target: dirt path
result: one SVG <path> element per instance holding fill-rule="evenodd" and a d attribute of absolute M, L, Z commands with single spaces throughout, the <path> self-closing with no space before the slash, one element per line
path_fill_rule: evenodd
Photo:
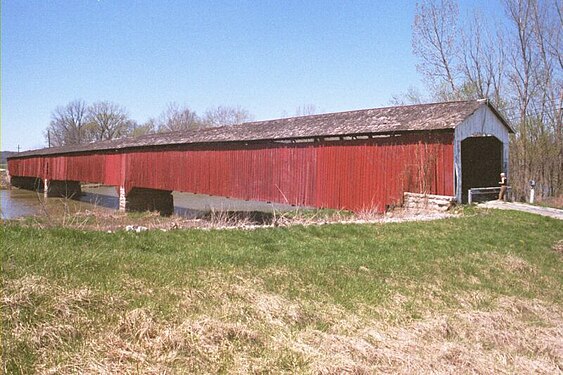
<path fill-rule="evenodd" d="M 558 219 L 563 220 L 563 210 L 559 209 L 536 206 L 531 205 L 522 203 L 511 202 L 491 201 L 478 204 L 478 207 L 486 208 L 490 208 L 512 210 L 522 211 L 550 217 Z"/>

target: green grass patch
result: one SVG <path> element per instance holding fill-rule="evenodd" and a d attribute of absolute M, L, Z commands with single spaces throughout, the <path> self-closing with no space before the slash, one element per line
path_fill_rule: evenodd
<path fill-rule="evenodd" d="M 187 319 L 210 319 L 231 324 L 221 329 L 235 349 L 245 352 L 250 362 L 266 356 L 272 358 L 270 364 L 289 371 L 308 369 L 308 361 L 300 354 L 290 350 L 273 353 L 263 342 L 272 321 L 284 322 L 292 333 L 309 329 L 328 331 L 334 324 L 335 314 L 354 314 L 367 319 L 382 319 L 389 322 L 412 321 L 422 318 L 428 311 L 437 312 L 463 308 L 469 303 L 475 308 L 486 309 L 499 297 L 535 299 L 561 307 L 563 300 L 563 274 L 560 254 L 553 250 L 554 243 L 563 239 L 563 221 L 512 211 L 483 211 L 467 209 L 463 217 L 427 222 L 365 225 L 345 224 L 248 230 L 191 230 L 105 233 L 61 228 L 39 229 L 10 224 L 2 225 L 2 278 L 5 296 L 3 322 L 9 372 L 32 373 L 47 360 L 39 354 L 48 352 L 57 358 L 69 358 L 86 347 L 106 328 L 117 326 L 136 343 L 144 342 L 143 329 L 127 314 L 132 311 L 149 311 L 151 315 L 142 319 L 156 330 L 157 323 L 180 324 Z M 78 329 L 59 327 L 58 339 L 37 337 L 37 327 L 51 324 L 66 312 L 64 305 L 70 306 L 69 318 Z M 222 356 L 220 368 L 212 367 L 213 358 L 190 352 L 185 355 L 206 357 L 195 368 L 212 372 L 233 370 L 233 354 Z M 190 364 L 177 360 L 165 368 L 179 370 Z M 28 280 L 34 280 L 26 296 L 18 295 Z M 240 323 L 252 327 L 252 333 L 240 329 Z M 219 329 L 210 323 L 204 329 Z"/>
<path fill-rule="evenodd" d="M 507 213 L 493 211 L 489 213 L 474 213 L 468 217 L 426 222 L 374 225 L 339 224 L 320 226 L 261 229 L 251 231 L 223 230 L 150 231 L 143 233 L 120 232 L 106 233 L 68 229 L 45 230 L 6 225 L 1 228 L 5 245 L 3 249 L 4 278 L 17 278 L 30 274 L 44 276 L 53 281 L 113 290 L 120 288 L 119 280 L 126 276 L 149 283 L 155 287 L 179 286 L 192 283 L 205 271 L 260 277 L 271 291 L 291 297 L 307 298 L 311 296 L 353 308 L 359 303 L 379 304 L 393 291 L 410 292 L 415 284 L 440 284 L 445 291 L 482 288 L 507 294 L 532 296 L 551 292 L 554 301 L 561 298 L 560 291 L 545 292 L 537 281 L 524 287 L 530 280 L 521 277 L 539 271 L 548 278 L 561 283 L 561 274 L 558 269 L 558 255 L 550 249 L 554 242 L 562 237 L 563 231 L 561 221 L 513 212 Z M 530 268 L 511 272 L 501 258 L 509 254 L 528 262 Z M 465 282 L 468 276 L 479 280 L 478 286 Z M 283 273 L 271 272 L 282 268 Z"/>

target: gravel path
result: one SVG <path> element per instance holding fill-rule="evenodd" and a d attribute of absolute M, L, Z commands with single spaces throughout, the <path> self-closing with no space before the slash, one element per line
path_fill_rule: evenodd
<path fill-rule="evenodd" d="M 550 217 L 558 219 L 563 220 L 563 210 L 559 209 L 536 206 L 522 203 L 495 201 L 490 201 L 478 204 L 478 207 L 486 208 L 490 208 L 512 210 L 522 211 Z"/>

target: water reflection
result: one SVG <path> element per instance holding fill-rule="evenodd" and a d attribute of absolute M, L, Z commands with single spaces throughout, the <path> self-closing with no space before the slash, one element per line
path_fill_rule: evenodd
<path fill-rule="evenodd" d="M 0 190 L 1 195 L 0 206 L 1 217 L 4 219 L 11 219 L 15 218 L 35 215 L 39 212 L 40 202 L 40 196 L 32 192 L 18 189 L 12 189 L 10 190 Z"/>
<path fill-rule="evenodd" d="M 100 209 L 117 210 L 119 206 L 118 194 L 116 188 L 111 186 L 82 186 L 83 195 L 77 200 L 68 200 L 60 198 L 49 198 L 45 200 L 42 193 L 19 189 L 0 190 L 1 196 L 0 210 L 2 219 L 11 219 L 41 214 L 47 211 L 60 211 L 70 213 L 87 210 Z M 199 218 L 207 216 L 211 210 L 220 211 L 251 211 L 266 212 L 296 210 L 295 206 L 253 201 L 248 201 L 194 194 L 173 192 L 174 202 L 174 214 L 188 218 Z"/>
<path fill-rule="evenodd" d="M 119 207 L 119 200 L 117 192 L 114 187 L 104 186 L 98 187 L 83 187 L 82 190 L 83 194 L 81 196 L 79 200 L 83 202 L 91 204 L 95 206 L 103 207 L 117 210 Z"/>
<path fill-rule="evenodd" d="M 109 208 L 107 209 L 118 209 L 118 204 L 111 201 L 117 199 L 110 196 L 87 192 L 81 196 L 79 200 L 74 200 L 59 198 L 49 198 L 45 199 L 42 192 L 38 192 L 15 188 L 8 190 L 0 190 L 1 200 L 0 210 L 2 219 L 12 219 L 44 214 L 51 214 L 74 213 L 80 211 Z"/>

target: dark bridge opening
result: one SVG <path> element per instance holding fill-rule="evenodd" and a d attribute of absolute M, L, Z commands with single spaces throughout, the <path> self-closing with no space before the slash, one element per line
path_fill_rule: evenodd
<path fill-rule="evenodd" d="M 174 209 L 172 192 L 173 191 L 143 188 L 133 188 L 126 197 L 126 211 L 158 211 L 163 216 L 169 216 L 173 213 Z"/>
<path fill-rule="evenodd" d="M 502 142 L 495 137 L 491 137 L 473 137 L 465 139 L 461 142 L 462 176 L 462 201 L 466 204 L 468 197 L 468 189 L 472 188 L 491 187 L 498 187 L 499 175 L 502 171 Z M 488 199 L 494 198 L 494 193 L 489 196 L 482 195 L 481 198 Z"/>
<path fill-rule="evenodd" d="M 42 179 L 36 177 L 16 176 L 11 176 L 11 185 L 18 188 L 27 190 L 38 191 L 43 191 L 44 187 L 44 183 Z"/>

